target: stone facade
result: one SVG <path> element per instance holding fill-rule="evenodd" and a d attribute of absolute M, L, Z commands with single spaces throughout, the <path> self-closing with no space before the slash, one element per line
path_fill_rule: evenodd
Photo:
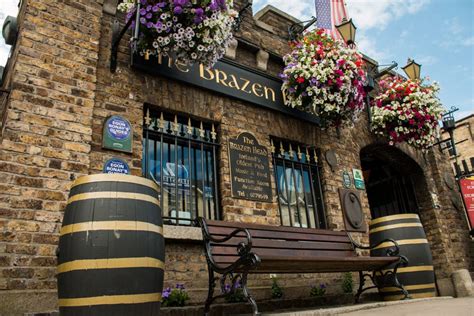
<path fill-rule="evenodd" d="M 7 69 L 4 87 L 11 89 L 6 105 L 5 123 L 2 127 L 0 150 L 0 275 L 0 313 L 14 314 L 26 311 L 41 311 L 54 309 L 56 303 L 55 254 L 63 212 L 72 180 L 82 175 L 101 172 L 104 162 L 113 157 L 119 157 L 128 162 L 133 175 L 141 175 L 144 104 L 160 109 L 181 113 L 217 123 L 221 149 L 226 150 L 229 139 L 244 131 L 252 132 L 260 143 L 269 149 L 271 136 L 315 146 L 325 152 L 330 149 L 336 152 L 339 162 L 334 171 L 322 158 L 322 185 L 329 229 L 344 230 L 342 216 L 337 190 L 342 186 L 341 171 L 360 167 L 360 151 L 370 144 L 383 144 L 383 140 L 375 138 L 367 129 L 367 118 L 364 114 L 354 127 L 341 130 L 340 135 L 334 130 L 322 130 L 313 124 L 245 102 L 158 76 L 152 76 L 130 69 L 128 37 L 124 38 L 119 49 L 119 62 L 117 72 L 112 74 L 109 69 L 113 16 L 109 1 L 82 0 L 68 1 L 25 0 L 19 12 L 19 37 Z M 417 191 L 420 207 L 420 215 L 433 252 L 437 280 L 447 279 L 452 272 L 469 266 L 469 260 L 464 215 L 453 208 L 449 190 L 444 184 L 444 174 L 451 169 L 444 156 L 435 150 L 423 155 L 402 144 L 396 148 L 422 170 Z M 264 69 L 262 64 L 267 60 L 266 73 L 276 76 L 282 67 L 281 56 L 288 51 L 286 30 L 295 20 L 270 7 L 252 19 L 252 12 L 246 12 L 240 31 L 236 35 L 239 42 L 234 60 L 248 67 Z M 195 227 L 176 236 L 171 228 L 166 228 L 169 232 L 166 241 L 166 265 L 165 286 L 183 282 L 191 292 L 192 303 L 202 302 L 207 290 L 207 275 L 204 255 Z M 231 198 L 228 155 L 221 153 L 219 164 L 221 212 L 224 220 L 280 225 L 276 197 L 271 204 Z M 127 117 L 133 126 L 133 154 L 102 150 L 102 127 L 105 119 L 114 113 Z M 307 296 L 311 285 L 323 281 L 329 283 L 329 293 L 340 293 L 340 274 L 281 276 L 280 282 L 289 297 Z M 258 298 L 269 298 L 271 282 L 267 274 L 251 278 L 250 285 Z M 361 192 L 366 220 L 370 219 L 369 203 L 366 194 Z M 356 234 L 357 239 L 368 242 L 367 234 Z M 438 203 L 433 204 L 433 196 L 438 197 Z"/>

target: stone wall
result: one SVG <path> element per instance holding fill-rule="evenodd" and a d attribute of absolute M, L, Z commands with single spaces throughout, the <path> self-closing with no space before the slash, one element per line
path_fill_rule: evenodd
<path fill-rule="evenodd" d="M 322 184 L 329 229 L 344 230 L 337 189 L 342 186 L 342 171 L 360 167 L 360 150 L 368 145 L 383 141 L 374 137 L 367 129 L 367 118 L 364 113 L 353 127 L 343 129 L 339 136 L 334 129 L 323 130 L 312 124 L 241 101 L 158 76 L 153 77 L 129 68 L 128 36 L 120 42 L 118 70 L 112 74 L 109 69 L 112 21 L 115 17 L 103 11 L 101 2 L 92 0 L 66 1 L 26 0 L 21 8 L 20 35 L 10 66 L 8 84 L 12 90 L 8 102 L 7 118 L 0 145 L 0 222 L 2 226 L 0 241 L 0 313 L 14 314 L 23 311 L 41 311 L 56 308 L 55 254 L 59 230 L 70 184 L 80 175 L 101 172 L 104 162 L 113 156 L 127 160 L 133 174 L 141 176 L 143 114 L 144 103 L 160 110 L 181 113 L 203 120 L 217 122 L 221 149 L 219 167 L 222 214 L 224 220 L 280 225 L 276 197 L 272 203 L 261 203 L 231 198 L 229 164 L 226 152 L 229 139 L 244 131 L 252 132 L 261 144 L 270 148 L 270 136 L 319 147 L 323 153 L 330 149 L 336 152 L 339 162 L 334 172 L 322 158 Z M 424 156 L 405 146 L 400 146 L 399 150 L 410 156 L 423 170 L 426 192 L 421 192 L 422 205 L 421 216 L 435 256 L 435 267 L 438 278 L 446 278 L 454 270 L 468 266 L 467 241 L 462 230 L 453 227 L 462 227 L 463 219 L 454 209 L 443 183 L 443 173 L 450 168 L 441 154 L 434 152 Z M 286 35 L 280 32 L 295 22 L 276 11 L 267 11 L 260 22 L 252 19 L 249 12 L 236 36 L 240 41 L 236 61 L 256 69 L 258 51 L 270 52 L 267 73 L 276 75 L 281 67 L 280 57 L 288 51 Z M 204 255 L 198 240 L 167 238 L 165 287 L 183 282 L 190 289 L 193 303 L 202 302 L 208 285 Z M 105 118 L 118 113 L 129 119 L 133 127 L 133 154 L 128 154 L 102 150 L 102 128 Z M 310 285 L 329 282 L 329 293 L 340 292 L 340 274 L 335 274 L 281 276 L 280 281 L 288 296 L 307 296 Z M 269 297 L 271 283 L 269 275 L 251 277 L 250 283 L 258 298 Z M 361 192 L 366 220 L 370 219 L 369 205 L 365 192 Z M 434 208 L 429 192 L 439 196 L 440 208 Z M 363 243 L 368 241 L 367 234 L 356 234 Z M 271 187 L 275 188 L 273 175 Z"/>

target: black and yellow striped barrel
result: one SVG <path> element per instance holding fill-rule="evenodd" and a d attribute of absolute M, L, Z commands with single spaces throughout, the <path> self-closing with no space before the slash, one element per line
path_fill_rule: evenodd
<path fill-rule="evenodd" d="M 371 244 L 375 244 L 385 239 L 389 238 L 395 240 L 399 244 L 400 250 L 400 254 L 406 256 L 409 261 L 408 266 L 399 268 L 397 274 L 399 281 L 409 293 L 412 298 L 417 298 L 432 297 L 436 296 L 436 291 L 431 251 L 422 225 L 417 214 L 400 214 L 377 218 L 371 221 L 369 227 L 369 236 Z M 380 287 L 379 290 L 384 300 L 398 300 L 404 297 L 399 289 L 387 284 L 387 286 Z M 382 256 L 386 255 L 386 251 L 393 243 L 386 242 L 382 244 L 375 249 L 370 251 L 372 256 Z"/>
<path fill-rule="evenodd" d="M 163 281 L 164 257 L 164 244 L 161 212 L 158 200 L 158 188 L 152 181 L 135 176 L 111 174 L 100 174 L 82 177 L 73 182 L 60 233 L 58 260 L 58 303 L 61 315 L 155 315 L 159 313 Z"/>

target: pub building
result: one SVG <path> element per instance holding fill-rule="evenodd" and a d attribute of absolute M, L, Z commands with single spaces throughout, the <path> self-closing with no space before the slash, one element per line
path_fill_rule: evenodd
<path fill-rule="evenodd" d="M 436 148 L 423 153 L 404 144 L 392 146 L 369 131 L 368 115 L 364 110 L 353 126 L 339 129 L 322 127 L 316 116 L 285 106 L 279 76 L 284 66 L 282 56 L 289 52 L 288 29 L 301 21 L 270 5 L 253 14 L 252 5 L 242 12 L 241 25 L 225 55 L 212 69 L 199 65 L 187 66 L 165 57 L 131 55 L 129 31 L 119 43 L 116 70 L 112 72 L 114 20 L 124 21 L 123 14 L 116 11 L 117 0 L 53 1 L 21 1 L 17 21 L 18 33 L 2 78 L 0 154 L 0 220 L 2 224 L 0 246 L 0 315 L 19 315 L 26 312 L 38 313 L 57 309 L 56 252 L 62 220 L 72 182 L 82 176 L 107 172 L 123 173 L 150 178 L 158 184 L 158 198 L 162 212 L 166 254 L 164 286 L 174 288 L 176 283 L 184 284 L 190 298 L 188 304 L 204 304 L 208 289 L 208 276 L 201 231 L 194 221 L 198 216 L 213 220 L 340 231 L 345 230 L 354 207 L 347 209 L 340 191 L 344 189 L 354 193 L 363 231 L 351 233 L 354 239 L 367 245 L 369 241 L 369 221 L 385 216 L 419 214 L 431 253 L 433 266 L 416 267 L 410 271 L 434 272 L 435 280 L 411 292 L 412 297 L 461 295 L 455 276 L 469 268 L 472 259 L 468 227 L 448 157 Z M 278 274 L 285 299 L 307 299 L 312 285 L 327 284 L 327 295 L 341 294 L 342 274 L 338 273 Z M 270 273 L 249 276 L 249 289 L 258 301 L 270 299 L 272 282 Z M 368 72 L 377 71 L 377 61 L 364 56 Z M 236 10 L 243 9 L 245 1 L 235 1 Z"/>

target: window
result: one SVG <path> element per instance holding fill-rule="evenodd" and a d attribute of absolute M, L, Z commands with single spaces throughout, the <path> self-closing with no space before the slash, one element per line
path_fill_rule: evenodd
<path fill-rule="evenodd" d="M 192 225 L 194 219 L 200 216 L 210 219 L 219 219 L 219 203 L 217 187 L 217 161 L 216 157 L 218 146 L 216 128 L 214 124 L 206 123 L 183 116 L 161 112 L 157 112 L 147 109 L 144 121 L 144 136 L 143 173 L 157 183 L 160 189 L 159 199 L 165 224 L 180 225 Z"/>
<path fill-rule="evenodd" d="M 299 144 L 292 144 L 283 140 L 271 139 L 271 144 L 276 186 L 281 223 L 284 226 L 290 226 L 310 228 L 326 228 L 326 220 L 323 205 L 322 193 L 320 175 L 320 168 L 318 164 L 318 155 L 315 148 Z"/>

